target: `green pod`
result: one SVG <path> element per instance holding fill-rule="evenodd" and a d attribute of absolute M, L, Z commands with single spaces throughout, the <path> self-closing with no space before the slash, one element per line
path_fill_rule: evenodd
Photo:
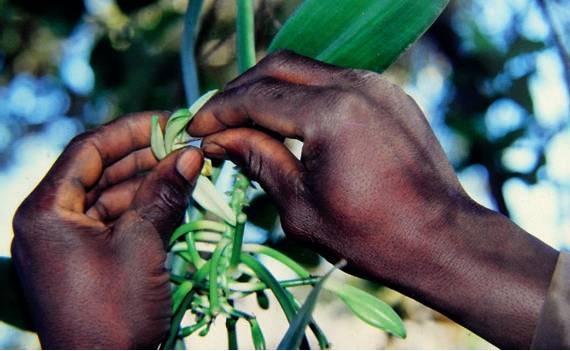
<path fill-rule="evenodd" d="M 170 237 L 169 246 L 171 246 L 175 243 L 177 239 L 191 232 L 196 231 L 209 231 L 223 233 L 228 228 L 225 224 L 213 221 L 207 220 L 197 220 L 182 225 L 178 227 Z"/>
<path fill-rule="evenodd" d="M 258 350 L 262 350 L 266 349 L 266 346 L 265 339 L 258 322 L 256 318 L 249 318 L 248 321 L 250 326 L 251 334 L 255 349 Z"/>
<path fill-rule="evenodd" d="M 193 282 L 191 281 L 185 281 L 175 289 L 173 294 L 172 295 L 172 310 L 174 314 L 177 311 L 185 297 L 189 294 L 194 286 Z"/>
<path fill-rule="evenodd" d="M 238 348 L 238 344 L 236 326 L 238 319 L 239 318 L 231 317 L 231 316 L 226 319 L 226 326 L 228 338 L 228 349 L 231 350 L 237 350 Z"/>
<path fill-rule="evenodd" d="M 406 329 L 401 319 L 393 309 L 389 305 L 370 294 L 353 286 L 347 284 L 327 283 L 326 289 L 335 293 L 347 306 L 356 316 L 368 324 L 380 329 L 384 330 L 398 337 L 402 338 L 406 338 Z"/>
<path fill-rule="evenodd" d="M 269 307 L 269 299 L 267 295 L 263 290 L 258 290 L 260 291 L 256 291 L 256 299 L 259 306 L 261 308 L 265 310 L 267 310 Z"/>

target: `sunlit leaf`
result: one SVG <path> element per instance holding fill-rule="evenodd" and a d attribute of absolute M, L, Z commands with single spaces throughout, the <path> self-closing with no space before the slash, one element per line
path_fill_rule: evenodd
<path fill-rule="evenodd" d="M 193 103 L 191 107 L 187 109 L 181 109 L 176 111 L 171 115 L 165 128 L 164 141 L 165 149 L 167 154 L 175 149 L 175 144 L 179 135 L 184 132 L 185 128 L 199 109 L 212 97 L 217 93 L 217 90 L 210 90 Z"/>
<path fill-rule="evenodd" d="M 167 154 L 173 151 L 176 138 L 180 132 L 182 132 L 191 119 L 190 113 L 188 109 L 179 109 L 170 116 L 165 129 L 164 137 L 164 141 L 165 149 Z"/>
<path fill-rule="evenodd" d="M 213 183 L 206 177 L 200 175 L 197 180 L 195 188 L 192 197 L 198 204 L 208 211 L 223 219 L 228 223 L 232 225 L 236 225 L 236 215 L 227 203 L 227 201 L 222 194 L 218 191 Z"/>
<path fill-rule="evenodd" d="M 151 149 L 156 158 L 160 160 L 164 158 L 167 154 L 165 149 L 163 132 L 160 125 L 158 116 L 154 115 L 151 122 Z"/>
<path fill-rule="evenodd" d="M 365 322 L 373 326 L 386 331 L 401 338 L 406 338 L 406 331 L 403 323 L 401 319 L 389 305 L 370 294 L 353 286 L 346 284 L 341 284 L 330 282 L 326 284 L 326 289 L 335 293 L 347 306 L 355 315 Z"/>
<path fill-rule="evenodd" d="M 448 3 L 448 0 L 431 0 L 427 1 L 409 0 L 306 0 L 287 21 L 276 35 L 269 48 L 269 53 L 279 49 L 290 49 L 300 54 L 333 64 L 345 67 L 382 71 L 397 59 L 403 51 L 419 38 L 436 19 Z"/>

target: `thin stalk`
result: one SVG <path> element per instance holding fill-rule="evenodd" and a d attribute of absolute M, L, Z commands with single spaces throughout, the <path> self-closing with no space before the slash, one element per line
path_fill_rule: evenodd
<path fill-rule="evenodd" d="M 254 25 L 254 17 L 253 0 L 236 0 L 237 5 L 236 22 L 236 44 L 237 50 L 238 72 L 241 74 L 256 64 Z M 238 171 L 233 187 L 231 204 L 236 214 L 240 214 L 245 204 L 246 193 L 249 186 L 249 181 L 246 176 Z"/>
<path fill-rule="evenodd" d="M 237 0 L 236 32 L 237 38 L 237 56 L 239 73 L 243 73 L 250 68 L 255 65 L 256 61 L 255 53 L 254 22 L 254 17 L 253 0 Z"/>
<path fill-rule="evenodd" d="M 234 283 L 229 287 L 233 290 L 245 293 L 252 293 L 263 290 L 267 289 L 268 287 L 265 283 L 261 282 L 255 283 Z M 309 277 L 307 278 L 302 278 L 286 280 L 282 280 L 278 281 L 281 286 L 285 288 L 295 287 L 309 285 L 313 285 L 317 283 L 320 279 L 320 277 Z"/>
<path fill-rule="evenodd" d="M 199 268 L 203 265 L 204 261 L 199 254 L 196 248 L 196 246 L 193 233 L 191 232 L 185 235 L 185 237 L 187 246 L 187 252 L 192 260 L 192 264 L 198 269 Z"/>
<path fill-rule="evenodd" d="M 239 263 L 242 249 L 243 240 L 245 225 L 247 217 L 244 213 L 240 213 L 237 217 L 235 231 L 232 244 L 232 252 L 230 260 L 230 270 L 235 269 Z"/>
<path fill-rule="evenodd" d="M 215 316 L 219 313 L 220 309 L 220 305 L 219 284 L 218 279 L 220 274 L 219 271 L 222 255 L 226 248 L 229 243 L 227 239 L 222 239 L 218 244 L 214 252 L 210 261 L 211 262 L 211 266 L 209 270 L 209 289 L 210 311 L 211 315 Z"/>

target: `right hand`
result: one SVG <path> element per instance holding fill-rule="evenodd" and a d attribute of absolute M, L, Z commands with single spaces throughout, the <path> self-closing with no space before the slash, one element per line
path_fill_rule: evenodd
<path fill-rule="evenodd" d="M 227 86 L 225 91 L 212 98 L 195 117 L 189 129 L 191 135 L 204 137 L 203 148 L 208 157 L 231 157 L 262 186 L 277 203 L 286 234 L 315 246 L 333 260 L 347 258 L 350 268 L 371 275 L 369 261 L 375 260 L 382 271 L 380 275 L 385 279 L 397 272 L 414 270 L 428 257 L 448 255 L 436 246 L 444 240 L 440 229 L 454 213 L 473 204 L 463 191 L 423 114 L 414 101 L 399 88 L 372 72 L 343 69 L 321 63 L 287 52 L 281 52 L 268 58 Z M 260 130 L 252 128 L 254 124 L 285 137 L 301 139 L 304 143 L 300 162 L 278 140 Z"/>
<path fill-rule="evenodd" d="M 351 272 L 378 280 L 440 311 L 499 346 L 511 348 L 529 347 L 557 257 L 557 252 L 521 229 L 502 216 L 477 205 L 463 190 L 423 114 L 414 101 L 399 88 L 371 72 L 339 68 L 283 51 L 267 58 L 231 83 L 201 109 L 189 127 L 190 134 L 204 137 L 203 148 L 207 156 L 230 158 L 261 184 L 278 205 L 285 233 L 316 248 L 333 262 L 344 257 Z M 296 159 L 280 142 L 263 130 L 304 141 L 301 160 Z"/>
<path fill-rule="evenodd" d="M 527 347 L 556 259 L 555 251 L 534 239 L 504 218 L 479 206 L 466 195 L 424 116 L 414 101 L 399 88 L 372 72 L 339 68 L 283 51 L 267 58 L 231 83 L 200 110 L 189 127 L 190 135 L 204 137 L 203 146 L 206 156 L 232 159 L 266 190 L 278 206 L 285 234 L 315 247 L 331 261 L 346 258 L 350 272 L 374 278 L 439 310 L 501 345 Z M 265 131 L 304 141 L 301 160 L 296 159 L 281 142 Z M 515 313 L 519 326 L 512 331 L 500 324 L 501 319 L 487 320 L 494 314 L 503 317 Z M 498 298 L 483 301 L 479 290 L 499 289 Z M 528 334 L 521 337 L 521 329 Z M 475 313 L 471 304 L 477 304 Z M 513 289 L 506 292 L 505 285 Z"/>

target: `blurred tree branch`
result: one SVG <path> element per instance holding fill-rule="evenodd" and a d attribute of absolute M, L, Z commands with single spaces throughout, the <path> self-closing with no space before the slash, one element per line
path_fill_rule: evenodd
<path fill-rule="evenodd" d="M 570 54 L 567 49 L 563 39 L 564 38 L 564 34 L 558 27 L 555 22 L 552 14 L 550 10 L 550 5 L 548 4 L 548 0 L 536 0 L 537 3 L 543 15 L 545 20 L 549 27 L 553 42 L 556 48 L 561 59 L 564 78 L 568 98 L 570 99 Z M 569 119 L 570 117 L 570 102 L 568 105 Z"/>

